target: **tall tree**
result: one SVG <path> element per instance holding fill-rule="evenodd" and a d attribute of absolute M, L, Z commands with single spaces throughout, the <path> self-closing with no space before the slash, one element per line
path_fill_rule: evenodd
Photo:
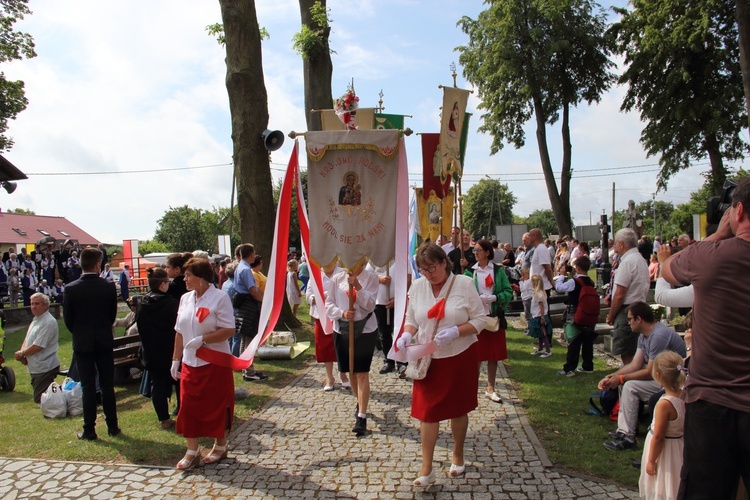
<path fill-rule="evenodd" d="M 29 0 L 5 0 L 0 3 L 0 63 L 4 63 L 25 58 L 32 58 L 36 56 L 35 47 L 31 35 L 12 29 L 15 23 L 31 13 L 27 5 Z M 13 140 L 4 134 L 8 128 L 8 121 L 16 118 L 17 114 L 27 108 L 28 102 L 25 96 L 24 81 L 10 81 L 6 79 L 4 73 L 0 72 L 0 151 L 8 151 L 13 145 Z"/>
<path fill-rule="evenodd" d="M 254 1 L 240 0 L 219 0 L 223 22 L 227 72 L 226 81 L 232 125 L 233 156 L 237 189 L 237 201 L 240 218 L 240 230 L 243 241 L 253 243 L 258 254 L 270 257 L 273 243 L 275 216 L 272 180 L 268 153 L 265 149 L 261 134 L 268 126 L 268 102 L 263 73 L 261 42 L 262 36 L 257 17 Z M 285 302 L 278 323 L 295 327 L 301 325 Z M 263 266 L 268 266 L 267 258 Z"/>
<path fill-rule="evenodd" d="M 750 149 L 740 135 L 747 122 L 739 53 L 738 36 L 733 5 L 725 0 L 686 1 L 682 0 L 631 0 L 633 10 L 615 9 L 623 18 L 610 29 L 616 39 L 617 50 L 623 54 L 628 67 L 619 82 L 629 85 L 621 108 L 626 111 L 637 109 L 645 126 L 641 134 L 641 142 L 649 155 L 660 155 L 660 171 L 657 183 L 658 189 L 665 189 L 670 176 L 690 166 L 691 161 L 708 158 L 711 166 L 710 182 L 713 193 L 719 192 L 727 175 L 724 160 L 740 161 Z"/>
<path fill-rule="evenodd" d="M 479 108 L 486 110 L 479 130 L 493 135 L 491 154 L 497 153 L 507 142 L 519 149 L 525 145 L 524 124 L 534 116 L 537 125 L 536 137 L 548 195 L 561 234 L 572 234 L 570 207 L 570 183 L 572 175 L 572 145 L 569 124 L 570 107 L 583 102 L 598 102 L 603 92 L 609 88 L 614 78 L 609 71 L 613 64 L 608 57 L 610 52 L 605 37 L 605 20 L 601 7 L 591 0 L 487 0 L 488 7 L 475 20 L 464 16 L 458 23 L 469 38 L 469 44 L 458 48 L 465 78 L 478 87 Z M 547 144 L 546 125 L 554 123 L 561 117 L 563 151 L 559 192 Z"/>
<path fill-rule="evenodd" d="M 492 237 L 495 233 L 495 226 L 513 223 L 513 207 L 517 200 L 509 189 L 507 184 L 501 184 L 499 180 L 493 179 L 482 179 L 469 189 L 464 197 L 463 206 L 463 216 L 464 228 L 474 236 Z"/>
<path fill-rule="evenodd" d="M 526 223 L 528 228 L 528 229 L 539 228 L 544 236 L 546 237 L 550 235 L 560 235 L 553 211 L 550 209 L 538 209 L 531 213 L 529 216 L 524 219 L 519 219 L 517 223 Z"/>
<path fill-rule="evenodd" d="M 298 255 L 301 255 L 300 249 L 302 249 L 300 229 L 298 214 L 298 203 L 295 190 L 295 195 L 292 199 L 290 219 L 290 225 L 289 246 L 297 249 Z M 306 170 L 300 172 L 300 176 L 302 184 L 303 195 L 307 203 L 307 176 L 308 172 Z M 278 204 L 283 180 L 279 179 L 274 186 L 273 196 L 274 198 L 274 203 Z"/>
<path fill-rule="evenodd" d="M 296 51 L 302 56 L 304 85 L 305 113 L 308 130 L 321 130 L 321 124 L 320 113 L 315 113 L 311 110 L 331 109 L 333 103 L 332 92 L 332 76 L 333 68 L 329 43 L 330 27 L 329 10 L 326 6 L 326 0 L 299 0 L 301 19 L 301 31 L 294 36 L 293 45 Z"/>
<path fill-rule="evenodd" d="M 750 3 L 746 0 L 735 0 L 735 18 L 737 25 L 739 38 L 740 68 L 741 66 L 743 87 L 745 99 L 745 112 L 748 117 L 748 122 L 750 125 Z"/>

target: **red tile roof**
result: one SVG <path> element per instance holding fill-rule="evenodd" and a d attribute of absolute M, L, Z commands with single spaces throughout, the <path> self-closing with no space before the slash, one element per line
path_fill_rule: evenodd
<path fill-rule="evenodd" d="M 46 235 L 38 230 L 45 231 L 61 243 L 68 239 L 78 240 L 79 244 L 84 247 L 88 245 L 96 245 L 101 242 L 63 217 L 30 215 L 0 212 L 0 249 L 6 249 L 7 245 L 26 243 L 35 243 Z M 21 233 L 13 229 L 18 229 Z"/>

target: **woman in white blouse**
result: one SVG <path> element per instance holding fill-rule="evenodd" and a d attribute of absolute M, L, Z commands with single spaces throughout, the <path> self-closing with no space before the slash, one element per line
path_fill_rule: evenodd
<path fill-rule="evenodd" d="M 180 380 L 181 401 L 175 431 L 187 438 L 187 450 L 185 456 L 175 467 L 182 470 L 191 469 L 206 463 L 214 463 L 227 456 L 227 434 L 231 428 L 234 412 L 234 380 L 231 368 L 213 364 L 198 358 L 195 351 L 203 347 L 231 355 L 227 339 L 233 336 L 235 327 L 233 308 L 228 295 L 214 287 L 211 283 L 214 277 L 213 269 L 207 259 L 191 258 L 183 269 L 188 292 L 181 297 L 175 329 L 176 333 L 171 372 L 173 378 Z M 211 451 L 204 459 L 199 452 L 198 437 L 211 437 L 216 440 Z"/>
<path fill-rule="evenodd" d="M 477 407 L 478 373 L 477 333 L 485 327 L 486 319 L 484 306 L 471 278 L 461 275 L 451 275 L 452 264 L 442 249 L 435 244 L 425 243 L 418 249 L 416 260 L 422 278 L 415 280 L 410 289 L 407 314 L 403 333 L 396 343 L 399 350 L 410 344 L 413 337 L 419 345 L 433 342 L 437 347 L 424 380 L 414 380 L 411 413 L 413 417 L 421 421 L 420 432 L 421 436 L 422 460 L 419 476 L 414 482 L 414 486 L 426 486 L 436 481 L 432 462 L 439 429 L 439 421 L 450 420 L 454 442 L 451 467 L 448 474 L 452 477 L 460 476 L 465 473 L 464 452 L 464 443 L 468 427 L 468 413 Z"/>
<path fill-rule="evenodd" d="M 379 283 L 377 275 L 362 268 L 352 272 L 341 272 L 332 277 L 326 291 L 326 314 L 333 322 L 334 332 L 334 345 L 338 362 L 338 368 L 341 373 L 350 371 L 349 362 L 349 321 L 354 319 L 355 327 L 353 375 L 350 380 L 352 390 L 357 400 L 355 424 L 352 430 L 358 437 L 367 433 L 367 411 L 370 393 L 369 373 L 377 337 L 377 320 L 374 314 Z M 349 310 L 349 295 L 350 285 L 354 290 L 353 308 Z"/>

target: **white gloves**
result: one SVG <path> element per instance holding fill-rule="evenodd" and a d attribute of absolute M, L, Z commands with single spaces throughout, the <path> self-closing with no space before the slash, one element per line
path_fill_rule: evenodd
<path fill-rule="evenodd" d="M 409 332 L 405 332 L 397 339 L 396 346 L 399 349 L 404 349 L 409 345 L 410 345 L 412 340 L 412 336 Z"/>
<path fill-rule="evenodd" d="M 439 347 L 449 346 L 451 343 L 459 337 L 459 332 L 457 326 L 453 326 L 442 330 L 437 333 L 434 339 L 435 344 Z"/>
<path fill-rule="evenodd" d="M 480 294 L 480 299 L 482 300 L 483 304 L 490 304 L 497 301 L 497 296 L 492 294 Z"/>
<path fill-rule="evenodd" d="M 181 365 L 181 361 L 179 360 L 173 360 L 171 366 L 170 371 L 171 375 L 174 380 L 179 380 L 181 377 L 180 369 Z"/>
<path fill-rule="evenodd" d="M 189 341 L 184 347 L 185 349 L 190 350 L 196 350 L 202 346 L 204 342 L 203 340 L 203 336 L 197 336 Z"/>

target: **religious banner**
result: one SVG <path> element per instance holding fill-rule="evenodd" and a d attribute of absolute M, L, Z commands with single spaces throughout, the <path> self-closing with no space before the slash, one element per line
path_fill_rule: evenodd
<path fill-rule="evenodd" d="M 464 128 L 464 124 L 469 91 L 451 87 L 443 87 L 444 93 L 441 120 L 441 128 L 439 150 L 439 165 L 437 162 L 435 167 L 440 169 L 440 176 L 442 181 L 453 176 L 460 178 L 463 170 L 461 162 L 461 138 Z"/>
<path fill-rule="evenodd" d="M 438 197 L 432 190 L 426 198 L 423 194 L 420 188 L 416 189 L 417 206 L 419 217 L 420 234 L 423 241 L 429 240 L 435 242 L 440 234 L 450 235 L 452 225 L 453 203 L 453 191 L 451 187 L 442 199 Z"/>
<path fill-rule="evenodd" d="M 402 115 L 375 113 L 374 118 L 375 129 L 394 129 L 403 130 L 404 126 L 404 116 Z"/>
<path fill-rule="evenodd" d="M 440 166 L 440 159 L 438 147 L 440 140 L 440 133 L 421 133 L 423 172 L 423 188 L 422 190 L 425 201 L 432 191 L 438 198 L 442 198 L 448 190 L 452 179 L 450 176 L 441 179 L 442 168 Z"/>
<path fill-rule="evenodd" d="M 347 127 L 333 109 L 320 110 L 321 116 L 322 131 L 347 130 Z M 354 117 L 354 124 L 358 130 L 373 130 L 375 121 L 375 108 L 358 108 Z"/>
<path fill-rule="evenodd" d="M 339 131 L 306 132 L 308 160 L 308 207 L 310 231 L 310 259 L 322 268 L 338 258 L 345 269 L 355 269 L 365 264 L 368 257 L 375 266 L 386 266 L 393 260 L 395 251 L 397 198 L 399 171 L 399 149 L 404 145 L 399 140 L 399 130 Z M 408 206 L 402 208 L 407 215 Z M 403 204 L 408 205 L 408 198 Z"/>

